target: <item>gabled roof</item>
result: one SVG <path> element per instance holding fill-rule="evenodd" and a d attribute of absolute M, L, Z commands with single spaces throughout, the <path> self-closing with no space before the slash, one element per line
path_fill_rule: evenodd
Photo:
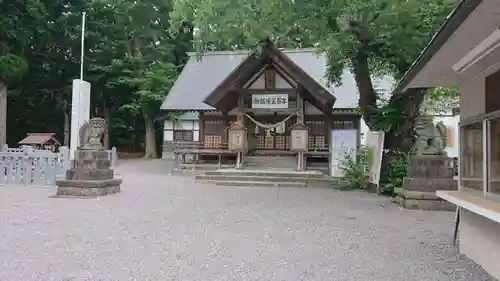
<path fill-rule="evenodd" d="M 234 69 L 222 83 L 204 99 L 205 103 L 223 111 L 229 111 L 233 109 L 237 106 L 237 97 L 234 93 L 240 91 L 249 80 L 261 71 L 265 67 L 271 65 L 285 73 L 291 78 L 296 81 L 301 88 L 297 89 L 302 95 L 319 109 L 326 113 L 331 113 L 331 111 L 336 99 L 333 93 L 329 92 L 326 88 L 313 78 L 284 53 L 275 46 L 271 41 L 267 40 L 262 46 L 262 51 L 259 53 L 255 52 L 251 54 L 235 69 Z"/>
<path fill-rule="evenodd" d="M 438 52 L 464 21 L 479 5 L 484 0 L 461 0 L 456 7 L 448 16 L 445 22 L 436 33 L 431 40 L 412 65 L 395 87 L 394 92 L 399 92 L 405 88 L 411 81 L 422 69 L 429 60 Z"/>
<path fill-rule="evenodd" d="M 194 53 L 189 53 L 190 57 L 187 63 L 162 105 L 160 110 L 213 110 L 215 109 L 202 101 L 221 84 L 249 55 L 250 51 L 219 51 L 217 52 L 207 52 L 199 61 Z M 314 49 L 298 49 L 294 50 L 282 50 L 294 63 L 306 72 L 316 81 L 321 85 L 331 94 L 335 94 L 336 100 L 333 108 L 356 108 L 358 105 L 359 96 L 354 78 L 351 72 L 347 69 L 343 72 L 342 77 L 343 82 L 341 86 L 328 85 L 327 77 L 325 77 L 327 68 L 327 60 L 325 55 L 315 53 Z M 387 94 L 392 90 L 394 81 L 392 77 L 387 76 L 380 79 L 373 78 L 374 85 L 383 92 Z"/>
<path fill-rule="evenodd" d="M 21 140 L 18 144 L 23 145 L 29 145 L 31 144 L 42 145 L 49 141 L 50 140 L 54 140 L 55 144 L 59 144 L 57 140 L 55 140 L 54 135 L 55 137 L 55 133 L 29 133 L 25 138 Z"/>

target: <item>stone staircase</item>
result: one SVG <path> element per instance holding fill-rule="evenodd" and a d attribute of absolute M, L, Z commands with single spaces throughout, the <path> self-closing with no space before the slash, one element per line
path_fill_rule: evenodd
<path fill-rule="evenodd" d="M 297 166 L 297 159 L 295 155 L 275 156 L 259 155 L 257 156 L 245 156 L 244 161 L 244 167 L 251 169 L 282 169 L 295 170 Z"/>
<path fill-rule="evenodd" d="M 322 172 L 314 171 L 308 171 L 300 172 L 289 169 L 267 169 L 262 167 L 259 169 L 252 169 L 246 168 L 242 170 L 230 169 L 222 169 L 214 171 L 207 171 L 203 174 L 195 176 L 196 180 L 201 182 L 223 186 L 242 186 L 257 187 L 261 186 L 282 187 L 331 187 L 331 179 L 323 174 Z"/>

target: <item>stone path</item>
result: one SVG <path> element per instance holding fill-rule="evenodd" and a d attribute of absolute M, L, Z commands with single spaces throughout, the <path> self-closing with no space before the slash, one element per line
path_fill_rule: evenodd
<path fill-rule="evenodd" d="M 271 188 L 245 188 L 217 187 L 194 183 L 189 177 L 169 176 L 164 161 L 126 161 L 119 170 L 124 179 L 123 193 L 98 199 L 48 199 L 54 190 L 27 188 L 0 188 L 0 281 L 56 280 L 123 281 L 133 280 L 204 281 L 242 280 L 269 281 L 281 280 L 398 281 L 456 280 L 471 281 L 494 280 L 477 266 L 456 252 L 451 246 L 453 213 L 437 212 L 403 211 L 383 198 L 361 192 L 341 192 L 329 189 Z"/>

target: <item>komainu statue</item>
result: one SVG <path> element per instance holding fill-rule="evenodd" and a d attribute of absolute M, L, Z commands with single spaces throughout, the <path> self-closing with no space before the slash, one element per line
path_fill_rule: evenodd
<path fill-rule="evenodd" d="M 79 131 L 80 140 L 80 144 L 79 149 L 98 150 L 102 149 L 103 147 L 101 142 L 101 138 L 104 133 L 106 123 L 105 119 L 96 117 L 97 118 L 92 118 L 87 122 L 83 124 Z"/>
<path fill-rule="evenodd" d="M 447 142 L 446 127 L 442 121 L 438 122 L 435 126 L 432 116 L 421 116 L 417 118 L 415 124 L 416 142 L 414 148 L 418 154 L 433 155 L 441 155 L 445 154 L 445 143 Z"/>

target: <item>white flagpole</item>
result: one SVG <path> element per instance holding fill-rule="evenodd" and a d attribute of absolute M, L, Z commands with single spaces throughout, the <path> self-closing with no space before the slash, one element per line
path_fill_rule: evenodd
<path fill-rule="evenodd" d="M 85 31 L 86 13 L 87 12 L 83 12 L 82 16 L 81 35 L 81 49 L 80 74 L 80 80 L 83 80 L 83 72 L 84 54 L 84 45 Z"/>

